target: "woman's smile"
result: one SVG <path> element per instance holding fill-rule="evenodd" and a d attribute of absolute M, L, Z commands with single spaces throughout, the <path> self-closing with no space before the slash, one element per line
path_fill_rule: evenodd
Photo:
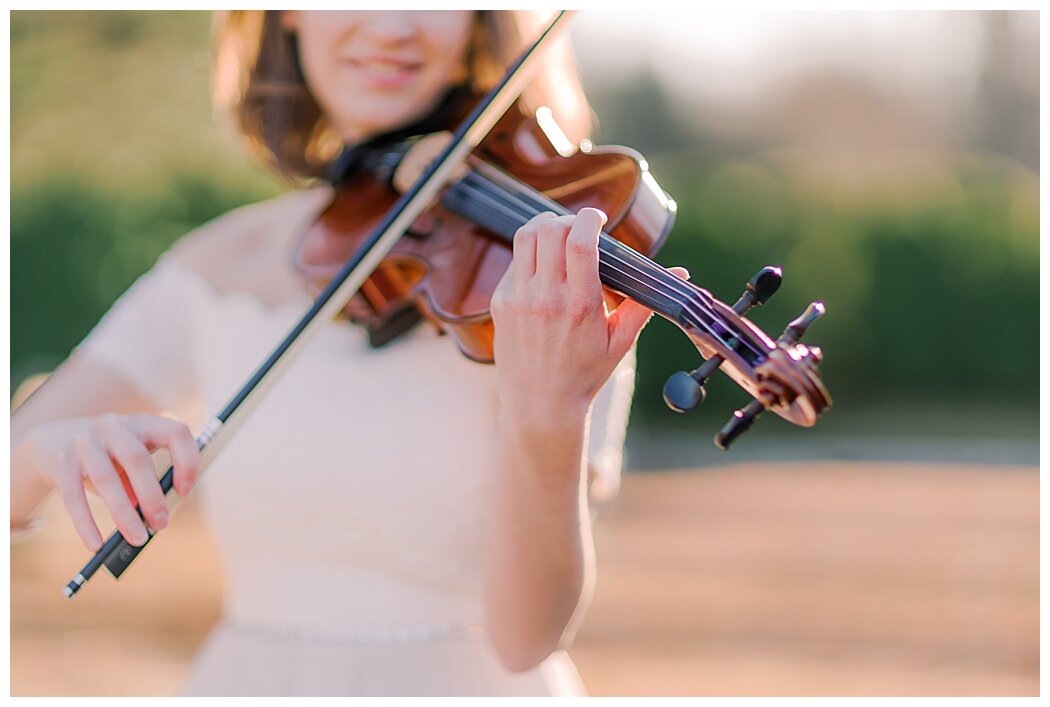
<path fill-rule="evenodd" d="M 379 90 L 398 89 L 409 85 L 421 72 L 424 66 L 423 62 L 414 59 L 393 56 L 375 55 L 350 58 L 345 61 L 344 66 L 350 70 L 352 74 L 364 87 Z"/>

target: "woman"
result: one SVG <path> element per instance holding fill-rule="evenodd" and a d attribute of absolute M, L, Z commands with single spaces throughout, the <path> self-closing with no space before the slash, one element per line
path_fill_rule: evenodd
<path fill-rule="evenodd" d="M 340 321 L 327 326 L 288 370 L 198 483 L 199 460 L 193 435 L 206 415 L 220 409 L 308 306 L 310 299 L 288 258 L 296 238 L 328 203 L 332 190 L 322 184 L 233 211 L 183 238 L 121 298 L 81 345 L 12 418 L 12 531 L 31 526 L 34 509 L 55 489 L 86 547 L 94 552 L 103 540 L 86 502 L 85 488 L 98 492 L 121 533 L 135 544 L 147 538 L 133 505 L 138 503 L 151 527 L 163 530 L 170 522 L 149 453 L 164 448 L 171 454 L 179 496 L 198 486 L 227 569 L 223 616 L 202 647 L 183 689 L 186 694 L 578 694 L 584 690 L 565 651 L 580 623 L 594 584 L 589 501 L 614 491 L 633 382 L 633 344 L 651 312 L 630 300 L 608 313 L 597 274 L 597 238 L 605 216 L 591 208 L 572 216 L 538 215 L 515 235 L 513 261 L 492 298 L 497 366 L 473 364 L 430 327 L 418 326 L 382 348 L 371 348 L 364 329 Z M 325 175 L 342 149 L 426 123 L 467 89 L 476 94 L 496 80 L 495 66 L 519 50 L 513 18 L 496 12 L 285 12 L 222 14 L 217 31 L 216 87 L 252 145 L 271 165 L 295 179 Z M 526 102 L 548 99 L 573 138 L 585 134 L 588 113 L 573 72 L 554 54 L 558 67 L 532 88 Z"/>

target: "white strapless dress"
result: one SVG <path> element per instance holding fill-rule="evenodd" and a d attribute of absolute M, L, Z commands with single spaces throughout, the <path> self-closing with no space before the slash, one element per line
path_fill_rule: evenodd
<path fill-rule="evenodd" d="M 484 555 L 496 457 L 497 398 L 494 366 L 473 363 L 426 323 L 382 349 L 371 349 L 362 328 L 339 322 L 327 324 L 293 364 L 201 478 L 198 488 L 225 567 L 223 613 L 195 658 L 182 692 L 188 695 L 566 695 L 585 694 L 575 667 L 566 653 L 558 651 L 533 670 L 515 674 L 503 668 L 484 635 Z M 202 278 L 167 253 L 127 291 L 79 347 L 126 377 L 168 409 L 185 411 L 188 400 L 210 415 L 219 411 L 305 311 L 309 298 L 272 310 L 243 294 L 217 294 Z M 618 486 L 624 436 L 634 384 L 633 350 L 600 392 L 591 411 L 588 452 L 598 494 L 609 498 Z"/>

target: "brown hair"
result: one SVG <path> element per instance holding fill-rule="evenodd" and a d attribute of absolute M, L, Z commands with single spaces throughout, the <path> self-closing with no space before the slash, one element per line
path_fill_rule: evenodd
<path fill-rule="evenodd" d="M 214 36 L 213 95 L 216 108 L 227 113 L 252 150 L 263 161 L 290 179 L 319 177 L 343 145 L 308 88 L 300 66 L 295 36 L 281 28 L 280 11 L 222 11 L 215 15 Z M 534 13 L 516 11 L 478 11 L 467 54 L 468 80 L 475 92 L 485 92 L 499 81 L 507 67 L 524 46 L 523 36 L 536 36 L 544 22 Z M 591 114 L 581 88 L 578 73 L 567 39 L 563 37 L 548 49 L 522 102 L 528 110 L 547 105 L 575 145 L 590 133 Z"/>

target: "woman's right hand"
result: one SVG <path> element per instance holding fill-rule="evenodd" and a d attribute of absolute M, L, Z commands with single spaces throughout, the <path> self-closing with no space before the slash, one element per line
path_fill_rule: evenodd
<path fill-rule="evenodd" d="M 102 537 L 88 506 L 84 488 L 90 488 L 103 500 L 124 538 L 138 547 L 148 540 L 147 530 L 134 507 L 139 505 L 147 522 L 157 531 L 168 525 L 168 508 L 150 453 L 159 448 L 168 448 L 174 470 L 174 489 L 181 496 L 186 496 L 195 481 L 199 467 L 199 451 L 196 441 L 186 425 L 170 418 L 146 414 L 111 414 L 43 423 L 28 432 L 18 445 L 41 483 L 58 490 L 80 538 L 92 553 L 102 546 Z"/>

